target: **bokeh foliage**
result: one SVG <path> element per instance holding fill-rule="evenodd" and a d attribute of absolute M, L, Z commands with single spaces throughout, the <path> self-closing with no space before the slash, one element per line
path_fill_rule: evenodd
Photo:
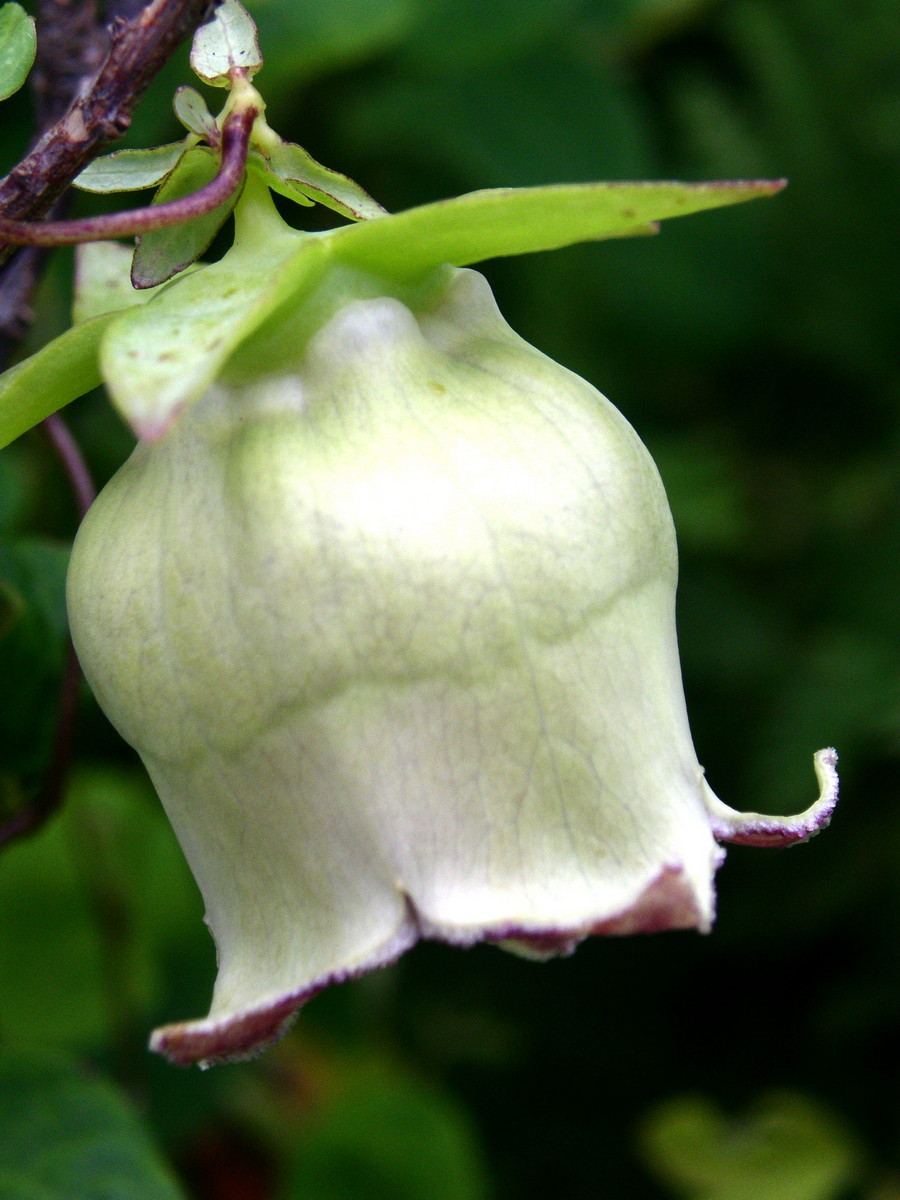
<path fill-rule="evenodd" d="M 711 938 L 685 934 L 587 944 L 571 959 L 538 968 L 492 951 L 421 947 L 395 967 L 316 999 L 288 1040 L 257 1063 L 187 1074 L 148 1059 L 142 1042 L 152 1023 L 204 1011 L 214 966 L 196 895 L 169 830 L 135 762 L 87 698 L 71 792 L 62 817 L 0 858 L 0 1130 L 3 1145 L 11 1071 L 51 1046 L 92 1064 L 125 1088 L 191 1197 L 294 1200 L 540 1198 L 742 1200 L 730 1183 L 735 1144 L 744 1145 L 770 1194 L 796 1200 L 806 1161 L 839 1163 L 809 1200 L 899 1197 L 897 1057 L 900 975 L 897 956 L 900 757 L 900 385 L 896 349 L 896 226 L 900 203 L 900 32 L 892 0 L 283 0 L 256 0 L 251 6 L 267 61 L 258 80 L 274 126 L 362 184 L 392 211 L 477 187 L 610 178 L 704 178 L 788 175 L 791 187 L 777 200 L 672 222 L 658 238 L 584 247 L 485 266 L 512 327 L 611 395 L 652 449 L 667 485 L 681 544 L 680 628 L 683 666 L 697 748 L 714 787 L 735 808 L 802 809 L 814 788 L 809 756 L 822 744 L 840 749 L 844 797 L 831 830 L 791 853 L 733 849 L 720 876 L 720 919 Z M 64 648 L 61 576 L 75 514 L 51 454 L 35 432 L 0 455 L 0 804 L 13 805 L 40 781 Z M 128 454 L 129 438 L 101 396 L 68 410 L 100 480 Z M 169 105 L 173 87 L 190 79 L 182 54 L 138 111 L 129 144 L 145 145 L 179 136 Z M 42 290 L 33 345 L 64 326 L 71 268 L 60 252 Z M 4 103 L 0 148 L 4 170 L 28 141 L 28 98 L 21 92 Z M 794 1095 L 765 1154 L 753 1155 L 764 1117 L 744 1118 L 762 1096 L 784 1088 Z M 105 203 L 79 197 L 79 212 Z"/>

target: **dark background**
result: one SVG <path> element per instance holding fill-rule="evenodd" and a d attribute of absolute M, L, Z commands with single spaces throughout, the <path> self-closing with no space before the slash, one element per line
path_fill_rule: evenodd
<path fill-rule="evenodd" d="M 735 808 L 795 812 L 814 798 L 813 750 L 838 746 L 844 795 L 831 829 L 808 846 L 784 852 L 733 848 L 720 875 L 716 931 L 591 942 L 570 959 L 539 967 L 493 951 L 421 946 L 394 967 L 315 999 L 285 1042 L 256 1063 L 188 1074 L 150 1059 L 142 1046 L 152 1024 L 205 1011 L 215 967 L 197 895 L 139 766 L 87 698 L 71 792 L 61 818 L 0 858 L 0 1045 L 60 1045 L 124 1085 L 192 1196 L 206 1200 L 544 1200 L 620 1200 L 680 1196 L 693 1200 L 898 1198 L 900 739 L 900 520 L 897 259 L 900 200 L 900 23 L 895 0 L 258 0 L 252 5 L 267 63 L 257 80 L 273 127 L 360 182 L 391 210 L 481 187 L 598 179 L 789 177 L 781 197 L 668 223 L 659 237 L 587 246 L 483 266 L 508 320 L 526 339 L 593 382 L 622 409 L 656 457 L 669 494 L 681 545 L 680 646 L 695 742 L 714 789 Z M 1 672 L 0 797 L 13 807 L 40 776 L 51 730 L 64 627 L 60 585 L 75 520 L 66 485 L 37 431 L 0 455 Z M 129 436 L 100 396 L 76 402 L 68 414 L 101 481 L 129 452 Z M 147 145 L 181 136 L 168 107 L 174 86 L 192 81 L 183 53 L 139 109 L 128 144 Z M 42 290 L 32 347 L 63 326 L 68 301 L 69 252 L 60 252 Z M 7 102 L 0 135 L 5 170 L 27 137 L 27 99 Z"/>

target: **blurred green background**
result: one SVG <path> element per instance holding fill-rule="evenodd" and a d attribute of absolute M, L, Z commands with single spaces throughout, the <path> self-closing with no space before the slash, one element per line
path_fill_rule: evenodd
<path fill-rule="evenodd" d="M 592 381 L 622 409 L 654 454 L 667 486 L 681 543 L 680 643 L 696 749 L 714 788 L 734 808 L 795 812 L 813 799 L 812 751 L 833 743 L 841 754 L 843 801 L 827 834 L 792 852 L 733 848 L 720 875 L 716 931 L 591 942 L 569 959 L 538 967 L 495 951 L 422 946 L 386 970 L 316 998 L 284 1042 L 255 1063 L 185 1073 L 152 1059 L 143 1048 L 151 1025 L 205 1012 L 215 965 L 197 894 L 141 769 L 86 695 L 72 787 L 62 816 L 0 857 L 0 1195 L 24 1200 L 41 1145 L 61 1136 L 59 1113 L 83 1112 L 85 1129 L 66 1129 L 79 1167 L 52 1197 L 160 1200 L 650 1200 L 899 1200 L 900 1138 L 900 871 L 900 523 L 897 220 L 900 213 L 900 20 L 893 0 L 253 0 L 267 66 L 258 78 L 274 128 L 361 183 L 391 210 L 480 187 L 594 179 L 789 176 L 780 198 L 669 223 L 658 238 L 600 244 L 485 265 L 507 319 L 528 340 Z M 76 516 L 63 478 L 39 431 L 0 454 L 0 804 L 11 810 L 36 784 L 46 759 L 64 641 L 62 580 Z M 128 454 L 130 437 L 99 395 L 75 403 L 68 415 L 101 482 Z M 192 82 L 184 51 L 139 108 L 128 145 L 180 137 L 169 106 L 175 85 Z M 70 283 L 70 252 L 59 252 L 41 290 L 32 348 L 65 325 Z M 20 94 L 4 106 L 0 171 L 14 162 L 28 136 L 28 102 Z M 111 1150 L 122 1142 L 119 1183 L 99 1189 Z M 79 198 L 77 212 L 97 211 L 97 198 Z"/>

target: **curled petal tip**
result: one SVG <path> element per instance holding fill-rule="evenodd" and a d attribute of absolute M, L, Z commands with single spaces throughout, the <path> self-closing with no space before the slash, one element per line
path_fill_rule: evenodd
<path fill-rule="evenodd" d="M 836 767 L 838 756 L 834 748 L 825 748 L 814 754 L 814 765 L 821 793 L 815 803 L 802 813 L 792 817 L 781 817 L 755 813 L 740 814 L 724 805 L 706 788 L 706 801 L 710 812 L 713 834 L 720 841 L 735 844 L 769 847 L 784 847 L 806 841 L 828 826 L 838 799 L 839 783 Z"/>
<path fill-rule="evenodd" d="M 303 1001 L 288 995 L 269 1005 L 226 1018 L 174 1023 L 155 1030 L 150 1038 L 149 1049 L 162 1055 L 175 1065 L 184 1066 L 195 1064 L 205 1067 L 216 1063 L 240 1061 L 255 1057 L 284 1034 L 298 1013 Z"/>
<path fill-rule="evenodd" d="M 396 960 L 418 940 L 420 932 L 408 913 L 401 926 L 388 941 L 358 963 L 323 974 L 292 990 L 277 994 L 258 1004 L 215 1012 L 206 1018 L 173 1023 L 153 1030 L 148 1047 L 178 1066 L 198 1065 L 203 1068 L 218 1064 L 246 1061 L 255 1058 L 285 1034 L 307 1002 L 325 988 L 387 965 Z"/>

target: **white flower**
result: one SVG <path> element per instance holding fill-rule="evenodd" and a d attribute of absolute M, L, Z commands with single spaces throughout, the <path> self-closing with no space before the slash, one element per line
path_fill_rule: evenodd
<path fill-rule="evenodd" d="M 684 704 L 674 626 L 676 541 L 663 487 L 650 457 L 625 419 L 594 388 L 523 342 L 501 319 L 485 281 L 473 271 L 444 269 L 418 299 L 380 296 L 345 279 L 315 333 L 300 331 L 290 318 L 250 340 L 239 368 L 225 375 L 157 443 L 142 443 L 94 505 L 76 541 L 69 581 L 71 624 L 81 662 L 102 707 L 146 763 L 202 890 L 220 959 L 210 1016 L 157 1030 L 152 1045 L 177 1062 L 243 1057 L 277 1036 L 303 1001 L 327 984 L 387 963 L 423 936 L 465 945 L 486 940 L 539 957 L 568 952 L 585 936 L 710 926 L 721 840 L 782 843 L 803 839 L 827 822 L 837 794 L 833 750 L 816 756 L 823 795 L 807 813 L 789 820 L 734 813 L 711 794 L 693 750 Z"/>

